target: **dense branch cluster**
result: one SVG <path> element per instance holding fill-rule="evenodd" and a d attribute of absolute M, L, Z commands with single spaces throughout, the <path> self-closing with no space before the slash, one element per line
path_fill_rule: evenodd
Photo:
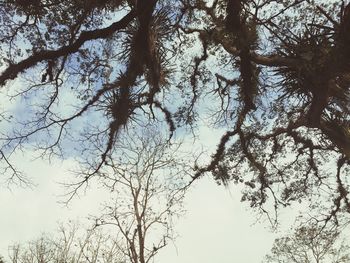
<path fill-rule="evenodd" d="M 309 223 L 309 224 L 299 227 L 289 236 L 280 237 L 276 239 L 269 255 L 267 255 L 264 262 L 268 263 L 279 262 L 291 262 L 295 263 L 310 262 L 320 263 L 324 262 L 343 263 L 350 261 L 349 247 L 346 242 L 346 240 L 341 240 L 340 229 L 328 228 L 330 229 L 323 229 Z"/>
<path fill-rule="evenodd" d="M 25 103 L 25 111 L 0 115 L 7 121 L 1 136 L 1 157 L 5 169 L 10 169 L 16 177 L 17 171 L 11 163 L 11 154 L 18 149 L 35 146 L 43 156 L 60 155 L 80 155 L 94 165 L 84 178 L 96 176 L 108 160 L 120 135 L 128 132 L 128 127 L 138 126 L 142 129 L 141 123 L 162 121 L 168 125 L 170 139 L 177 128 L 187 126 L 194 130 L 201 119 L 209 120 L 210 125 L 227 129 L 208 165 L 196 166 L 192 177 L 193 181 L 207 172 L 212 172 L 216 179 L 226 183 L 231 180 L 246 185 L 242 199 L 263 210 L 266 201 L 272 198 L 276 208 L 307 197 L 318 197 L 324 192 L 330 202 L 323 205 L 327 212 L 326 220 L 333 218 L 341 211 L 350 212 L 349 189 L 350 135 L 350 5 L 343 1 L 318 1 L 256 0 L 252 1 L 234 0 L 188 0 L 98 1 L 14 0 L 0 2 L 2 69 L 0 75 L 0 84 L 17 103 Z"/>
<path fill-rule="evenodd" d="M 87 262 L 91 263 L 104 262 L 108 263 L 117 262 L 125 262 L 118 246 L 118 239 L 107 234 L 99 229 L 87 230 L 82 229 L 77 223 L 69 222 L 66 226 L 60 225 L 58 231 L 57 235 L 42 234 L 40 238 L 30 241 L 25 244 L 16 243 L 9 247 L 9 257 L 7 261 L 1 261 L 4 262 L 21 263 L 60 262 L 70 262 L 74 263 Z"/>

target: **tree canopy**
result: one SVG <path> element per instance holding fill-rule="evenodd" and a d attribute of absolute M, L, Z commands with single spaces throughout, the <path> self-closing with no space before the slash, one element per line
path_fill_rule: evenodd
<path fill-rule="evenodd" d="M 9 0 L 0 2 L 1 32 L 1 66 L 0 81 L 3 97 L 11 99 L 12 105 L 4 104 L 2 114 L 1 152 L 2 166 L 11 182 L 25 180 L 10 158 L 15 151 L 35 148 L 43 157 L 60 156 L 76 156 L 89 165 L 81 178 L 85 182 L 99 174 L 121 134 L 126 134 L 131 126 L 142 129 L 145 122 L 163 122 L 167 128 L 170 141 L 183 136 L 188 129 L 196 134 L 203 123 L 225 131 L 218 141 L 218 146 L 207 164 L 194 164 L 192 181 L 209 172 L 219 183 L 233 181 L 244 185 L 242 200 L 250 202 L 251 206 L 266 211 L 267 200 L 272 200 L 275 208 L 308 199 L 323 211 L 324 220 L 334 219 L 341 212 L 350 212 L 349 189 L 350 133 L 349 101 L 350 67 L 350 5 L 344 1 L 282 0 L 178 0 L 102 0 L 59 0 Z M 329 202 L 317 203 L 321 194 Z"/>
<path fill-rule="evenodd" d="M 349 249 L 350 248 L 345 239 L 341 239 L 340 230 L 332 228 L 327 229 L 311 224 L 300 226 L 289 236 L 280 237 L 276 239 L 269 255 L 267 255 L 264 262 L 269 263 L 277 262 L 281 263 L 288 262 L 299 263 L 310 262 L 320 263 L 324 262 L 341 263 L 349 262 L 350 258 Z"/>

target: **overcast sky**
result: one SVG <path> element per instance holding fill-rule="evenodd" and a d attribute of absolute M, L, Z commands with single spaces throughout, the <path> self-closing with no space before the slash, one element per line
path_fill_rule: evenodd
<path fill-rule="evenodd" d="M 243 263 L 258 263 L 271 248 L 275 235 L 271 231 L 267 221 L 256 223 L 256 214 L 244 204 L 240 203 L 240 190 L 234 186 L 226 188 L 216 184 L 212 178 L 208 176 L 201 179 L 194 183 L 187 194 L 185 205 L 187 212 L 185 216 L 177 220 L 176 229 L 179 235 L 174 245 L 170 244 L 159 253 L 156 262 L 207 263 L 217 262 L 224 263 L 238 262 Z M 41 160 L 30 161 L 28 156 L 35 155 L 27 152 L 25 157 L 18 154 L 15 160 L 38 185 L 32 189 L 22 189 L 14 187 L 11 191 L 3 187 L 0 192 L 0 207 L 2 215 L 0 219 L 0 254 L 7 256 L 7 247 L 15 242 L 24 242 L 38 237 L 43 232 L 54 232 L 58 222 L 63 222 L 69 219 L 84 219 L 90 214 L 96 214 L 99 210 L 99 204 L 108 196 L 104 191 L 94 188 L 89 190 L 86 196 L 82 196 L 73 200 L 67 208 L 58 202 L 64 190 L 56 183 L 68 179 L 73 175 L 68 172 L 75 164 L 72 160 L 61 161 L 54 161 L 50 164 Z M 218 139 L 218 133 L 214 134 L 210 129 L 203 129 L 200 139 L 206 141 L 208 147 L 214 148 Z"/>
<path fill-rule="evenodd" d="M 296 214 L 292 209 L 283 209 L 280 218 L 282 225 L 279 233 L 272 233 L 269 224 L 266 219 L 257 220 L 257 214 L 240 202 L 241 195 L 239 189 L 232 184 L 228 187 L 218 186 L 209 175 L 196 181 L 189 190 L 186 196 L 185 204 L 186 214 L 176 222 L 175 228 L 179 236 L 174 245 L 170 244 L 159 252 L 155 262 L 178 263 L 230 263 L 234 262 L 245 263 L 260 263 L 266 253 L 270 250 L 275 237 L 284 233 L 293 222 Z M 100 203 L 110 196 L 101 189 L 92 188 L 88 190 L 87 194 L 74 199 L 67 208 L 59 203 L 63 190 L 57 182 L 68 181 L 73 175 L 68 171 L 77 164 L 69 159 L 64 161 L 54 160 L 51 164 L 41 160 L 31 160 L 31 156 L 38 155 L 33 152 L 25 152 L 22 156 L 20 152 L 14 158 L 21 169 L 38 185 L 32 189 L 24 189 L 13 187 L 11 191 L 4 186 L 0 187 L 0 207 L 2 216 L 0 218 L 0 255 L 7 256 L 8 245 L 19 242 L 24 242 L 38 238 L 44 232 L 53 234 L 58 227 L 57 223 L 76 219 L 83 220 L 89 215 L 95 215 L 99 213 Z M 213 152 L 222 132 L 207 128 L 201 128 L 200 132 L 199 141 L 205 142 L 209 150 L 208 155 Z M 193 141 L 189 140 L 187 145 L 193 145 Z"/>
<path fill-rule="evenodd" d="M 240 202 L 241 195 L 239 189 L 233 185 L 227 188 L 217 185 L 211 177 L 207 176 L 196 181 L 188 191 L 185 202 L 186 215 L 176 221 L 175 229 L 179 235 L 174 245 L 170 244 L 165 248 L 161 250 L 155 262 L 180 263 L 230 263 L 234 262 L 245 263 L 260 263 L 266 253 L 270 250 L 276 234 L 271 232 L 270 226 L 267 220 L 257 220 L 257 214 Z M 30 160 L 38 153 L 26 151 L 22 156 L 20 152 L 12 158 L 25 173 L 38 185 L 32 189 L 24 189 L 13 187 L 11 191 L 4 186 L 0 187 L 0 207 L 2 216 L 0 218 L 0 255 L 7 256 L 8 246 L 14 243 L 24 242 L 38 238 L 44 232 L 54 234 L 59 222 L 78 219 L 83 220 L 89 215 L 98 215 L 100 203 L 110 196 L 101 189 L 91 188 L 86 195 L 75 199 L 66 207 L 59 203 L 63 190 L 57 182 L 68 181 L 73 175 L 68 171 L 77 164 L 69 159 L 64 161 L 54 160 L 51 164 L 41 160 Z M 200 128 L 199 142 L 204 142 L 208 149 L 207 160 L 213 152 L 223 132 L 208 128 Z M 282 210 L 281 220 L 284 231 L 292 223 L 295 215 L 289 210 Z M 193 141 L 188 138 L 187 147 L 193 147 Z M 198 151 L 202 150 L 201 146 L 198 146 Z"/>
<path fill-rule="evenodd" d="M 176 247 L 171 244 L 161 252 L 155 262 L 208 263 L 216 262 L 227 263 L 231 262 L 254 263 L 260 262 L 264 254 L 268 252 L 275 236 L 269 231 L 267 223 L 255 224 L 254 214 L 249 210 L 245 210 L 244 206 L 239 202 L 239 195 L 234 188 L 226 189 L 215 184 L 211 178 L 204 178 L 197 182 L 189 192 L 186 199 L 187 214 L 177 222 L 176 227 L 179 237 L 176 242 Z M 2 188 L 0 194 L 1 213 L 0 222 L 0 253 L 7 256 L 7 247 L 14 242 L 22 242 L 36 238 L 43 232 L 53 232 L 57 226 L 56 222 L 85 217 L 89 214 L 97 212 L 99 207 L 99 201 L 103 199 L 103 192 L 95 189 L 88 192 L 86 196 L 74 200 L 68 208 L 63 206 L 57 202 L 62 191 L 55 182 L 69 175 L 65 170 L 73 163 L 68 161 L 50 165 L 39 160 L 29 163 L 23 161 L 23 165 L 39 184 L 34 190 L 14 188 L 12 192 Z"/>
<path fill-rule="evenodd" d="M 185 203 L 186 215 L 177 221 L 176 228 L 179 235 L 176 241 L 175 246 L 171 244 L 160 252 L 156 262 L 207 263 L 217 262 L 224 263 L 238 262 L 243 263 L 258 263 L 271 248 L 275 235 L 271 233 L 268 222 L 256 223 L 256 215 L 239 201 L 241 196 L 239 190 L 234 187 L 225 188 L 217 185 L 211 177 L 204 177 L 193 184 L 192 188 L 188 191 Z M 69 159 L 64 161 L 54 160 L 50 163 L 38 159 L 33 161 L 33 156 L 38 156 L 37 152 L 19 152 L 11 159 L 38 185 L 32 189 L 24 189 L 13 186 L 10 191 L 5 185 L 0 185 L 0 207 L 1 211 L 0 224 L 0 255 L 7 257 L 8 246 L 14 243 L 24 242 L 38 238 L 44 232 L 53 234 L 58 227 L 57 223 L 77 219 L 82 220 L 91 214 L 98 214 L 101 202 L 109 196 L 105 191 L 97 189 L 90 189 L 86 195 L 74 199 L 67 208 L 59 203 L 63 190 L 57 182 L 67 181 L 73 175 L 68 171 L 77 164 Z M 199 139 L 208 149 L 208 158 L 215 149 L 223 131 L 218 131 L 208 128 L 201 128 Z M 2 107 L 9 111 L 15 106 L 8 103 L 5 97 L 1 96 Z M 193 147 L 193 142 L 190 138 L 187 142 L 189 147 Z M 200 146 L 198 150 L 203 150 Z"/>

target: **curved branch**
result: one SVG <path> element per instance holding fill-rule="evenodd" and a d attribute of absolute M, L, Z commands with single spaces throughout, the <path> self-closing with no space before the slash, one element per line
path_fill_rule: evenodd
<path fill-rule="evenodd" d="M 78 39 L 70 45 L 62 47 L 56 50 L 44 50 L 40 51 L 21 61 L 15 64 L 10 64 L 3 72 L 0 76 L 0 86 L 4 86 L 8 80 L 16 78 L 18 74 L 34 66 L 40 62 L 48 60 L 53 60 L 63 56 L 77 52 L 82 45 L 88 41 L 93 40 L 106 38 L 110 36 L 117 31 L 124 28 L 135 18 L 136 14 L 135 10 L 131 10 L 130 12 L 119 21 L 112 24 L 108 27 L 102 29 L 98 29 L 90 31 L 86 31 L 82 32 Z"/>
<path fill-rule="evenodd" d="M 216 168 L 220 161 L 224 153 L 226 144 L 230 139 L 232 137 L 238 133 L 237 129 L 234 129 L 236 130 L 226 132 L 221 138 L 220 142 L 217 147 L 215 154 L 212 157 L 210 164 L 205 167 L 197 169 L 196 173 L 193 175 L 190 184 L 201 176 L 206 172 L 212 171 Z"/>

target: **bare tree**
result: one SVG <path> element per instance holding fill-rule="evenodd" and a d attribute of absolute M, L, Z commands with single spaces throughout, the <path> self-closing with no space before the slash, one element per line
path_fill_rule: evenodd
<path fill-rule="evenodd" d="M 50 235 L 42 235 L 42 237 L 24 244 L 15 244 L 9 247 L 9 259 L 11 263 L 93 263 L 122 263 L 122 254 L 118 249 L 117 240 L 111 237 L 111 236 L 96 229 L 90 230 L 83 229 L 76 224 L 71 223 L 65 226 L 60 225 L 58 233 Z"/>
<path fill-rule="evenodd" d="M 184 182 L 183 178 L 188 168 L 175 156 L 177 145 L 171 145 L 161 137 L 156 130 L 150 131 L 146 129 L 141 133 L 133 133 L 132 137 L 125 137 L 115 147 L 114 153 L 107 158 L 105 168 L 99 172 L 104 184 L 112 193 L 114 203 L 105 205 L 103 215 L 95 218 L 97 227 L 102 226 L 108 226 L 111 231 L 120 232 L 124 242 L 119 242 L 119 251 L 123 252 L 130 263 L 147 263 L 151 261 L 161 248 L 165 247 L 169 242 L 174 240 L 175 234 L 173 227 L 173 218 L 183 214 Z"/>
<path fill-rule="evenodd" d="M 135 129 L 130 129 L 127 136 L 120 136 L 110 155 L 106 156 L 104 167 L 99 170 L 98 175 L 99 182 L 111 193 L 111 200 L 104 204 L 101 214 L 97 216 L 92 216 L 94 223 L 92 229 L 84 232 L 72 223 L 69 228 L 61 226 L 59 230 L 59 236 L 55 238 L 44 236 L 27 244 L 27 246 L 17 245 L 12 246 L 10 250 L 11 263 L 60 263 L 64 262 L 109 263 L 125 262 L 136 263 L 147 263 L 154 259 L 159 250 L 175 240 L 176 236 L 174 229 L 173 220 L 184 213 L 183 203 L 186 187 L 185 177 L 191 168 L 186 165 L 187 161 L 178 157 L 179 144 L 172 144 L 153 126 L 146 125 L 142 131 Z M 80 174 L 83 181 L 93 168 L 93 164 L 85 163 L 85 169 Z M 82 180 L 68 185 L 75 191 Z"/>

